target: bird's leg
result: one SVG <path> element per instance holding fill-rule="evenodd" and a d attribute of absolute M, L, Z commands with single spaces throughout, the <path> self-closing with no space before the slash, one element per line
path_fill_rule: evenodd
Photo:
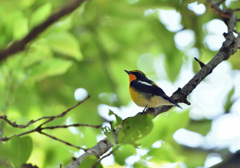
<path fill-rule="evenodd" d="M 147 105 L 146 105 L 143 110 L 142 113 L 144 113 L 146 111 L 147 107 Z"/>

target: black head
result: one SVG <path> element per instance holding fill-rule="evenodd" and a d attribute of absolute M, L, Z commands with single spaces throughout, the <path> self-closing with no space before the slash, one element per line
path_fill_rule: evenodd
<path fill-rule="evenodd" d="M 124 70 L 129 76 L 129 78 L 130 76 L 132 80 L 136 79 L 143 80 L 148 80 L 144 73 L 142 71 L 136 70 L 130 71 Z"/>

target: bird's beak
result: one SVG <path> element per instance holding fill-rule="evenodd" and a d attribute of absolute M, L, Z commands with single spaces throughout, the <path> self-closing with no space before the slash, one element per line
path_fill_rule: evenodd
<path fill-rule="evenodd" d="M 130 71 L 124 70 L 127 74 L 130 74 Z"/>

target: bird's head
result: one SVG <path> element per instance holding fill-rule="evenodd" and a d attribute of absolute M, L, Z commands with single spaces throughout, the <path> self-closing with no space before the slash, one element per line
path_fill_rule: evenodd
<path fill-rule="evenodd" d="M 138 70 L 129 71 L 125 70 L 124 70 L 128 75 L 129 76 L 129 80 L 130 82 L 137 79 L 142 80 L 143 80 L 143 81 L 147 79 L 147 78 L 143 72 Z"/>

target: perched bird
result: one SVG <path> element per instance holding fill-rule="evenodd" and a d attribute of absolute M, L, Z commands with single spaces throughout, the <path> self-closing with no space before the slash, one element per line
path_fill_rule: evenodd
<path fill-rule="evenodd" d="M 129 71 L 125 70 L 124 71 L 128 74 L 129 78 L 129 82 L 130 84 L 129 89 L 132 100 L 136 103 L 135 104 L 141 107 L 149 108 L 153 108 L 164 105 L 174 105 L 180 108 L 181 108 L 172 98 L 168 97 L 162 89 L 155 83 L 147 78 L 144 73 L 138 70 Z"/>

